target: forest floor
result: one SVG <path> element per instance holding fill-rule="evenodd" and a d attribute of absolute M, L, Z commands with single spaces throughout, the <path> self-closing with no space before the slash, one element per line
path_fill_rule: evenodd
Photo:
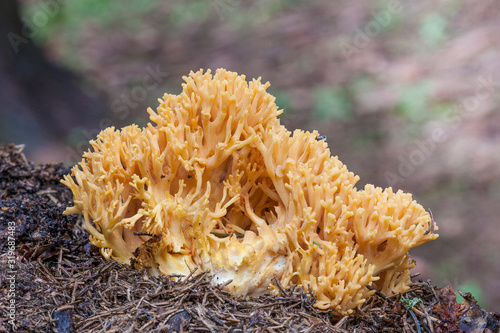
<path fill-rule="evenodd" d="M 167 332 L 422 332 L 498 332 L 500 327 L 500 314 L 487 312 L 481 308 L 471 294 L 461 294 L 465 301 L 457 303 L 455 293 L 450 286 L 440 288 L 432 285 L 431 281 L 415 281 L 408 292 L 387 296 L 377 292 L 351 315 L 341 318 L 333 311 L 322 311 L 313 307 L 315 300 L 313 293 L 297 288 L 282 289 L 279 296 L 268 294 L 260 297 L 239 299 L 233 297 L 219 286 L 212 286 L 208 273 L 196 272 L 184 277 L 154 277 L 113 260 L 105 261 L 96 247 L 89 243 L 87 232 L 81 228 L 81 217 L 63 215 L 65 207 L 72 204 L 71 191 L 60 183 L 61 176 L 69 173 L 69 168 L 61 164 L 36 165 L 26 159 L 21 146 L 0 147 L 0 292 L 0 299 L 5 300 L 0 306 L 0 332 Z"/>

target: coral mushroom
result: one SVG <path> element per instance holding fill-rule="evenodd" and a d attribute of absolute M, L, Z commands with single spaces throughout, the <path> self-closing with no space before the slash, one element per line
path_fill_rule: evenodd
<path fill-rule="evenodd" d="M 82 213 L 91 243 L 101 249 L 103 256 L 149 269 L 149 273 L 188 274 L 196 268 L 213 273 L 213 283 L 230 283 L 225 287 L 235 296 L 258 295 L 277 288 L 271 283 L 274 275 L 285 288 L 293 283 L 311 289 L 317 296 L 316 307 L 348 314 L 377 289 L 387 294 L 407 290 L 410 283 L 409 270 L 414 265 L 408 254 L 409 249 L 437 237 L 431 216 L 407 194 L 368 185 L 361 191 L 354 188 L 358 178 L 330 153 L 325 141 L 317 139 L 319 133 L 296 130 L 292 135 L 277 119 L 281 112 L 274 103 L 275 98 L 266 92 L 270 83 L 262 84 L 259 79 L 249 82 L 235 73 L 220 69 L 215 73 L 199 71 L 185 78 L 181 95 L 165 94 L 156 112 L 148 108 L 151 122 L 143 130 L 134 125 L 118 130 L 105 128 L 91 144 L 93 148 L 62 182 L 73 191 L 75 205 L 66 209 L 66 214 Z"/>

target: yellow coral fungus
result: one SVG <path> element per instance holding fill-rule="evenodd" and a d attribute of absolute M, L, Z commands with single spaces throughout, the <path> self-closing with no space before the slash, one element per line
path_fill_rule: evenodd
<path fill-rule="evenodd" d="M 437 237 L 434 224 L 428 213 L 407 194 L 368 186 L 361 192 L 354 187 L 358 178 L 331 154 L 325 142 L 317 139 L 319 133 L 296 130 L 292 135 L 277 119 L 281 112 L 274 103 L 275 98 L 266 92 L 269 84 L 261 84 L 260 79 L 247 82 L 244 77 L 219 68 L 215 73 L 199 71 L 185 78 L 181 95 L 164 95 L 156 112 L 148 108 L 152 123 L 142 130 L 134 125 L 118 130 L 109 128 L 101 132 L 81 161 L 62 182 L 74 192 L 74 206 L 67 208 L 66 214 L 83 214 L 91 243 L 100 248 L 103 255 L 163 274 L 188 274 L 195 268 L 212 273 L 214 283 L 232 282 L 225 287 L 235 296 L 258 295 L 277 288 L 272 286 L 273 275 L 277 277 L 282 285 L 298 284 L 313 291 L 317 297 L 316 306 L 346 314 L 361 304 L 376 288 L 387 294 L 406 290 L 410 284 L 409 270 L 413 265 L 407 250 Z"/>

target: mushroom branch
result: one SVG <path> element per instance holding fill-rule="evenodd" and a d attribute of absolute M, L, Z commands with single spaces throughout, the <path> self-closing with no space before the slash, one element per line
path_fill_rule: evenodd
<path fill-rule="evenodd" d="M 437 237 L 437 227 L 429 214 L 408 194 L 367 185 L 362 191 L 354 187 L 359 178 L 351 172 L 330 151 L 317 132 L 289 131 L 281 125 L 278 116 L 283 112 L 275 105 L 275 98 L 265 91 L 269 86 L 258 79 L 247 82 L 244 76 L 219 68 L 215 73 L 201 70 L 184 78 L 181 95 L 164 94 L 156 111 L 148 109 L 151 122 L 143 130 L 134 125 L 117 130 L 111 127 L 104 130 L 91 143 L 93 149 L 84 153 L 82 160 L 62 182 L 73 191 L 74 206 L 66 208 L 65 214 L 83 214 L 85 228 L 90 234 L 90 242 L 101 249 L 103 256 L 130 264 L 139 269 L 147 269 L 150 274 L 187 275 L 195 269 L 212 273 L 213 284 L 226 284 L 226 289 L 236 296 L 258 295 L 295 284 L 315 292 L 317 308 L 334 310 L 343 315 L 348 314 L 378 289 L 388 295 L 407 290 L 411 284 L 409 271 L 414 265 L 407 251 Z M 281 286 L 273 284 L 275 275 Z"/>

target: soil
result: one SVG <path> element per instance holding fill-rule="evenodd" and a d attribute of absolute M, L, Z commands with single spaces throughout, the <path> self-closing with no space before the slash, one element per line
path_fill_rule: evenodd
<path fill-rule="evenodd" d="M 72 193 L 59 182 L 63 175 L 69 173 L 69 169 L 61 164 L 36 165 L 28 161 L 22 152 L 23 146 L 8 145 L 0 148 L 0 270 L 0 332 L 217 332 L 471 332 L 500 332 L 500 314 L 481 309 L 471 294 L 462 295 L 465 300 L 459 304 L 451 287 L 436 287 L 429 281 L 418 281 L 414 276 L 414 284 L 407 293 L 385 296 L 377 292 L 351 315 L 341 318 L 333 311 L 322 311 L 314 308 L 314 293 L 297 288 L 282 289 L 280 296 L 266 295 L 255 298 L 236 299 L 219 286 L 213 286 L 207 273 L 194 272 L 188 277 L 170 276 L 154 277 L 113 260 L 105 261 L 96 247 L 90 245 L 87 233 L 81 227 L 81 218 L 63 215 L 65 207 L 72 204 Z"/>

